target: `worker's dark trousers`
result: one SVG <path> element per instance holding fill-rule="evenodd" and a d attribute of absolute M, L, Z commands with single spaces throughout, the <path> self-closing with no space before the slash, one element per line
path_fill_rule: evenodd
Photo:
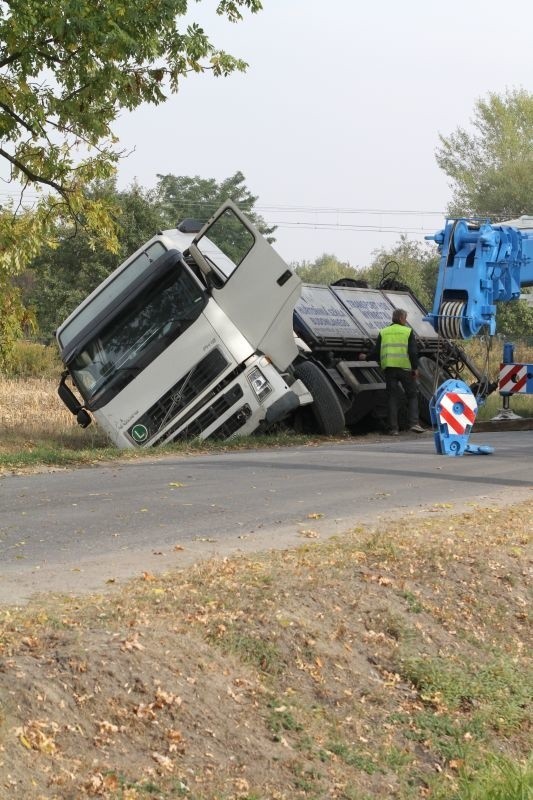
<path fill-rule="evenodd" d="M 406 370 L 394 367 L 384 369 L 385 375 L 387 396 L 388 400 L 388 417 L 390 429 L 394 431 L 399 429 L 398 420 L 398 408 L 401 397 L 401 389 L 402 387 L 408 402 L 408 423 L 410 427 L 418 424 L 418 392 L 416 379 L 412 375 L 410 370 Z"/>

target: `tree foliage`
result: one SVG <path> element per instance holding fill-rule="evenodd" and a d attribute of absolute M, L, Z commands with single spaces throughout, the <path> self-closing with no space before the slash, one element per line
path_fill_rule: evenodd
<path fill-rule="evenodd" d="M 243 173 L 239 171 L 219 183 L 214 179 L 206 179 L 199 177 L 176 176 L 171 174 L 159 175 L 156 191 L 164 221 L 168 227 L 174 227 L 185 218 L 192 218 L 205 223 L 227 198 L 233 200 L 258 228 L 269 242 L 273 242 L 274 227 L 268 227 L 263 218 L 255 212 L 254 207 L 258 198 L 247 189 Z"/>
<path fill-rule="evenodd" d="M 471 130 L 459 127 L 448 137 L 440 136 L 441 147 L 436 151 L 436 159 L 439 166 L 452 180 L 453 197 L 449 209 L 450 216 L 488 216 L 494 221 L 501 221 L 532 213 L 533 195 L 533 94 L 524 90 L 512 90 L 501 96 L 491 93 L 486 100 L 479 99 L 475 105 Z"/>
<path fill-rule="evenodd" d="M 357 281 L 372 287 L 378 287 L 384 283 L 396 282 L 408 286 L 423 305 L 430 307 L 436 283 L 438 256 L 436 249 L 422 243 L 408 240 L 406 236 L 402 236 L 398 242 L 389 249 L 384 248 L 374 251 L 371 265 L 366 268 L 353 268 L 349 263 L 340 261 L 332 254 L 324 254 L 312 262 L 303 261 L 293 265 L 297 274 L 306 283 L 328 285 L 345 278 Z"/>
<path fill-rule="evenodd" d="M 372 265 L 361 273 L 371 286 L 378 287 L 382 285 L 390 285 L 395 282 L 407 286 L 423 305 L 428 309 L 432 304 L 432 300 L 435 289 L 439 256 L 435 248 L 420 242 L 409 240 L 404 234 L 397 243 L 391 248 L 374 251 Z"/>
<path fill-rule="evenodd" d="M 499 303 L 497 310 L 497 332 L 506 336 L 521 339 L 533 336 L 533 305 L 529 304 L 525 299 L 521 299 L 514 302 L 504 303 Z"/>
<path fill-rule="evenodd" d="M 329 285 L 343 278 L 360 279 L 360 274 L 349 263 L 339 261 L 335 255 L 324 253 L 313 262 L 303 261 L 295 264 L 294 267 L 296 272 L 304 283 L 308 283 L 322 285 Z"/>
<path fill-rule="evenodd" d="M 135 4 L 124 0 L 12 0 L 0 3 L 0 162 L 5 166 L 4 178 L 20 189 L 20 200 L 0 210 L 0 297 L 17 296 L 11 280 L 47 244 L 53 247 L 56 225 L 79 224 L 86 228 L 89 247 L 99 238 L 111 250 L 119 248 L 109 198 L 90 195 L 84 189 L 94 181 L 112 178 L 121 154 L 111 127 L 121 109 L 133 110 L 143 103 L 159 104 L 178 90 L 181 80 L 189 73 L 209 72 L 218 77 L 245 70 L 246 63 L 215 47 L 198 23 L 181 23 L 187 11 L 188 0 L 136 0 Z M 262 0 L 217 0 L 216 13 L 234 22 L 241 19 L 243 10 L 260 11 Z M 9 310 L 0 299 L 0 316 L 10 315 L 12 332 L 21 323 L 16 297 Z M 38 196 L 36 203 L 29 196 L 30 191 Z"/>

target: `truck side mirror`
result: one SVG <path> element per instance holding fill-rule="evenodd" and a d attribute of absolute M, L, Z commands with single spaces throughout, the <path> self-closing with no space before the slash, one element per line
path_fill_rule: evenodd
<path fill-rule="evenodd" d="M 82 407 L 77 413 L 76 417 L 78 425 L 85 429 L 92 423 L 92 419 L 89 413 Z"/>
<path fill-rule="evenodd" d="M 58 387 L 58 395 L 64 404 L 73 415 L 77 415 L 82 406 L 69 387 L 68 387 L 65 382 L 67 374 L 66 372 L 62 374 L 60 383 Z"/>
<path fill-rule="evenodd" d="M 65 371 L 62 375 L 60 383 L 58 387 L 58 394 L 61 400 L 72 414 L 76 416 L 77 423 L 83 428 L 87 427 L 91 424 L 92 420 L 90 415 L 78 400 L 70 388 L 66 384 L 66 378 L 69 373 Z"/>

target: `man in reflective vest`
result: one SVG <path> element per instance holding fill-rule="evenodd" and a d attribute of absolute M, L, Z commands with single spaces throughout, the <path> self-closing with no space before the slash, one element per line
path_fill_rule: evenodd
<path fill-rule="evenodd" d="M 424 428 L 419 424 L 418 415 L 418 390 L 417 386 L 418 372 L 418 352 L 414 332 L 407 324 L 407 312 L 402 309 L 394 309 L 392 316 L 392 324 L 382 329 L 379 334 L 375 346 L 366 357 L 363 353 L 363 358 L 378 361 L 385 376 L 386 387 L 388 402 L 388 418 L 391 435 L 398 435 L 399 431 L 398 416 L 398 410 L 401 388 L 407 397 L 409 429 L 417 433 L 424 433 Z"/>

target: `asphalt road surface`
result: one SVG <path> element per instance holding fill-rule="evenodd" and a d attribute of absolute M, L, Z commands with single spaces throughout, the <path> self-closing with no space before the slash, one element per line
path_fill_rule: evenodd
<path fill-rule="evenodd" d="M 157 573 L 184 566 L 204 557 L 290 546 L 351 529 L 359 523 L 375 524 L 398 515 L 420 514 L 512 503 L 533 496 L 533 431 L 473 434 L 469 443 L 493 445 L 493 455 L 437 456 L 432 434 L 366 438 L 331 444 L 181 457 L 176 456 L 25 475 L 10 475 L 0 478 L 0 604 L 20 604 L 40 592 L 76 593 L 107 590 L 123 579 L 147 572 Z"/>

